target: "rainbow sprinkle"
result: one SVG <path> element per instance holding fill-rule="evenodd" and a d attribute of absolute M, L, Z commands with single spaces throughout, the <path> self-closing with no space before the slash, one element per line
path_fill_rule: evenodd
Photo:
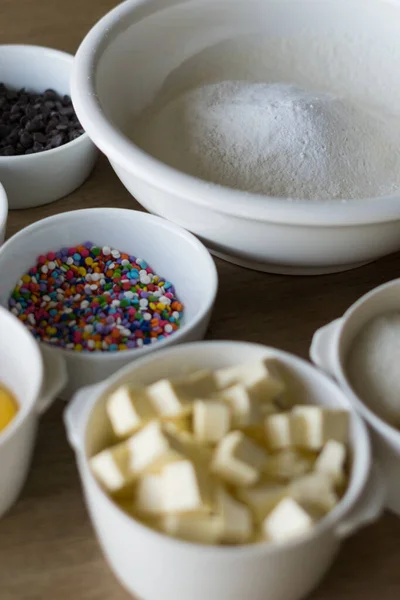
<path fill-rule="evenodd" d="M 39 256 L 36 265 L 23 275 L 9 298 L 9 308 L 30 330 L 36 339 L 65 349 L 77 351 L 120 351 L 137 348 L 164 339 L 174 333 L 180 326 L 184 308 L 177 298 L 172 284 L 153 272 L 145 260 L 121 252 L 107 246 L 99 247 L 88 241 L 80 245 Z"/>

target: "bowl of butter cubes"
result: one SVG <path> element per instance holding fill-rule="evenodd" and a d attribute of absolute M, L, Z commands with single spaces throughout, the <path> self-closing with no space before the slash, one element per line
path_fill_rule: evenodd
<path fill-rule="evenodd" d="M 299 600 L 317 586 L 334 560 L 343 539 L 362 526 L 378 518 L 384 504 L 384 490 L 378 468 L 372 464 L 370 444 L 365 425 L 342 392 L 328 377 L 304 360 L 272 348 L 250 343 L 210 341 L 181 345 L 135 361 L 104 382 L 78 391 L 64 413 L 68 436 L 75 453 L 89 514 L 105 557 L 121 583 L 130 593 L 144 600 L 270 600 Z"/>

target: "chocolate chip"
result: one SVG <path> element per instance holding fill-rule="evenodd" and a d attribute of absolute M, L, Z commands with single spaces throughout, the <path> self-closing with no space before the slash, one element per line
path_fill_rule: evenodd
<path fill-rule="evenodd" d="M 56 148 L 77 138 L 83 133 L 83 129 L 77 118 L 69 95 L 59 96 L 55 90 L 49 89 L 42 93 L 31 92 L 23 88 L 16 90 L 8 87 L 0 81 L 0 156 L 10 156 L 24 154 L 30 154 Z"/>
<path fill-rule="evenodd" d="M 64 142 L 65 138 L 63 134 L 61 133 L 58 134 L 53 136 L 50 141 L 52 147 L 55 148 L 61 146 Z"/>
<path fill-rule="evenodd" d="M 65 106 L 60 109 L 60 114 L 69 117 L 74 115 L 74 110 L 72 106 L 69 106 L 65 107 Z"/>
<path fill-rule="evenodd" d="M 33 138 L 28 132 L 24 132 L 21 136 L 19 140 L 21 145 L 26 149 L 31 147 L 33 144 Z"/>
<path fill-rule="evenodd" d="M 40 132 L 37 132 L 33 134 L 33 140 L 41 144 L 46 144 L 47 140 L 47 136 Z"/>
<path fill-rule="evenodd" d="M 46 89 L 43 95 L 43 97 L 47 100 L 56 100 L 58 99 L 58 95 L 57 94 L 54 90 L 50 89 Z"/>

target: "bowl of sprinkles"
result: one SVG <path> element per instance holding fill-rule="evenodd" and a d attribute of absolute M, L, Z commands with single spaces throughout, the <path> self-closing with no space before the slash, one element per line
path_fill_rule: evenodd
<path fill-rule="evenodd" d="M 89 209 L 69 212 L 39 221 L 13 236 L 0 250 L 0 304 L 9 309 L 29 330 L 37 341 L 63 354 L 67 363 L 69 382 L 64 392 L 66 399 L 78 388 L 98 382 L 143 354 L 171 344 L 200 339 L 205 335 L 217 289 L 217 277 L 214 263 L 206 248 L 193 236 L 180 228 L 157 217 L 136 211 L 117 209 Z"/>

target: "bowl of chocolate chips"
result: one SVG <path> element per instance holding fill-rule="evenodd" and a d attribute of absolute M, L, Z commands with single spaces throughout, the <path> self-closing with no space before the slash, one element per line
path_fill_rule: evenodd
<path fill-rule="evenodd" d="M 77 117 L 69 95 L 71 71 L 74 59 L 72 55 L 44 47 L 24 45 L 0 45 L 0 181 L 6 190 L 10 209 L 28 208 L 49 203 L 71 193 L 86 180 L 93 168 L 97 157 L 97 149 L 86 134 Z"/>

